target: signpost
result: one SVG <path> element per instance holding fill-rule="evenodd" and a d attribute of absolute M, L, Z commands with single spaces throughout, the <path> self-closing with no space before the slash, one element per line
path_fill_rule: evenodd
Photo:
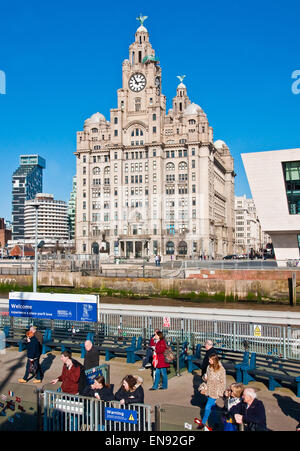
<path fill-rule="evenodd" d="M 9 292 L 9 316 L 24 318 L 32 318 L 56 320 L 80 321 L 87 322 L 97 322 L 97 317 L 98 295 L 65 294 L 28 292 Z"/>

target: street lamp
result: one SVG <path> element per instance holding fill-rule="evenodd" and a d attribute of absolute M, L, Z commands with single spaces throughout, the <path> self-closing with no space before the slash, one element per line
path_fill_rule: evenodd
<path fill-rule="evenodd" d="M 33 283 L 33 292 L 36 292 L 37 290 L 37 283 L 38 263 L 38 242 L 37 244 L 38 238 L 38 212 L 39 204 L 35 203 L 31 205 L 34 207 L 35 211 L 35 255 L 34 264 Z"/>

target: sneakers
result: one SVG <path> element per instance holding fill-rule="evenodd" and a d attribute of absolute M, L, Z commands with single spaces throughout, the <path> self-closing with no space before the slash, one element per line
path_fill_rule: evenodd
<path fill-rule="evenodd" d="M 158 390 L 152 387 L 148 389 L 151 391 L 155 391 Z"/>
<path fill-rule="evenodd" d="M 18 379 L 18 382 L 21 383 L 26 383 L 28 382 L 24 379 Z"/>
<path fill-rule="evenodd" d="M 145 366 L 144 368 L 143 366 L 139 368 L 138 371 L 144 371 L 145 370 Z"/>
<path fill-rule="evenodd" d="M 150 368 L 152 366 L 151 363 L 147 363 L 145 366 L 145 368 Z"/>
<path fill-rule="evenodd" d="M 42 381 L 38 379 L 36 379 L 32 382 L 35 384 L 41 383 Z"/>

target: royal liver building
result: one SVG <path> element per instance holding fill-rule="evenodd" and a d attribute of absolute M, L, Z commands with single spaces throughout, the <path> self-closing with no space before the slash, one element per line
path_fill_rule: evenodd
<path fill-rule="evenodd" d="M 172 108 L 166 111 L 166 98 L 162 93 L 162 71 L 149 40 L 149 34 L 143 23 L 145 17 L 139 17 L 140 25 L 135 34 L 135 41 L 129 46 L 129 59 L 124 60 L 122 66 L 122 86 L 117 92 L 117 107 L 110 110 L 109 122 L 100 112 L 94 114 L 84 122 L 84 130 L 77 133 L 77 167 L 76 250 L 77 254 L 99 254 L 103 256 L 117 256 L 131 258 L 159 255 L 170 258 L 197 258 L 201 255 L 217 258 L 232 252 L 234 237 L 234 178 L 233 159 L 226 144 L 219 140 L 213 143 L 213 131 L 202 108 L 189 99 L 183 76 L 178 76 L 180 82 L 172 102 Z"/>

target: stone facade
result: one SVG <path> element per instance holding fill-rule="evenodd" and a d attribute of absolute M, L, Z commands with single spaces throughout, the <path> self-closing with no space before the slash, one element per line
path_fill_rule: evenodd
<path fill-rule="evenodd" d="M 84 122 L 84 130 L 77 133 L 77 145 L 76 158 L 77 162 L 76 245 L 76 253 L 81 254 L 99 253 L 106 256 L 141 257 L 152 257 L 157 254 L 169 258 L 199 258 L 200 254 L 216 258 L 233 252 L 234 240 L 234 176 L 233 159 L 227 146 L 223 141 L 213 141 L 213 131 L 202 108 L 190 100 L 182 76 L 170 110 L 166 112 L 166 98 L 162 93 L 162 71 L 149 40 L 149 33 L 142 24 L 136 31 L 135 40 L 129 47 L 129 59 L 124 59 L 122 67 L 122 88 L 117 91 L 117 107 L 110 110 L 110 122 L 100 113 L 95 113 Z"/>

